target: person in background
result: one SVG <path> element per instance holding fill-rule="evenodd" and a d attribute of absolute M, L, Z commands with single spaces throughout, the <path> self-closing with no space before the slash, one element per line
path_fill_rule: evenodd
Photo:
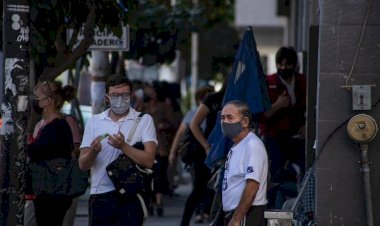
<path fill-rule="evenodd" d="M 305 162 L 305 142 L 304 138 L 305 134 L 306 93 L 306 77 L 296 72 L 297 66 L 297 53 L 292 47 L 281 47 L 276 54 L 276 59 L 277 73 L 267 76 L 267 83 L 268 93 L 272 105 L 271 109 L 264 113 L 260 120 L 260 130 L 265 145 L 268 151 L 270 162 L 270 171 L 271 181 L 275 183 L 281 183 L 280 176 L 284 170 L 286 165 L 293 165 L 297 170 L 300 178 L 304 171 Z"/>
<path fill-rule="evenodd" d="M 63 158 L 70 159 L 73 151 L 73 136 L 69 125 L 65 118 L 60 112 L 62 106 L 67 96 L 63 89 L 54 82 L 45 81 L 37 84 L 34 91 L 34 96 L 35 94 L 33 105 L 34 111 L 42 116 L 40 121 L 35 126 L 33 134 L 27 146 L 27 153 L 29 161 L 37 163 L 46 160 L 51 160 L 57 158 Z M 65 215 L 72 202 L 72 198 L 64 196 L 59 196 L 52 194 L 47 194 L 43 195 L 36 195 L 33 199 L 35 218 L 37 226 L 61 226 Z M 34 218 L 29 216 L 32 220 Z"/>
<path fill-rule="evenodd" d="M 161 91 L 162 89 L 165 93 L 166 99 L 165 97 L 165 102 L 170 105 L 173 111 L 174 118 L 173 123 L 174 121 L 175 128 L 178 128 L 182 120 L 183 116 L 183 114 L 180 105 L 180 100 L 181 96 L 180 92 L 180 88 L 179 84 L 173 83 L 169 83 L 165 81 L 161 81 L 162 86 Z M 170 197 L 177 196 L 175 192 L 175 190 L 178 186 L 178 181 L 179 183 L 181 177 L 180 174 L 178 167 L 178 163 L 170 165 L 169 163 L 168 167 L 168 177 L 169 185 L 170 187 L 168 196 Z M 169 141 L 169 148 L 170 150 L 170 146 L 173 142 L 176 131 L 176 130 L 171 133 L 171 135 Z"/>
<path fill-rule="evenodd" d="M 135 110 L 140 111 L 142 110 L 144 102 L 144 97 L 143 82 L 139 80 L 134 80 L 132 82 L 134 89 L 135 90 L 133 94 L 134 94 L 132 98 L 131 99 L 131 108 L 132 106 Z"/>
<path fill-rule="evenodd" d="M 212 198 L 209 191 L 208 192 L 207 184 L 210 177 L 210 170 L 204 163 L 206 155 L 201 145 L 195 140 L 193 141 L 197 143 L 194 143 L 187 146 L 193 150 L 193 152 L 199 152 L 201 157 L 199 159 L 195 159 L 192 165 L 190 166 L 193 177 L 193 186 L 192 191 L 188 197 L 185 206 L 181 222 L 181 225 L 184 226 L 189 225 L 192 216 L 197 207 L 203 206 L 203 210 L 199 210 L 196 217 L 196 223 L 202 223 L 205 219 L 206 221 L 209 214 L 210 205 L 208 204 Z M 189 125 L 195 115 L 196 109 L 187 112 L 182 121 L 176 133 L 172 144 L 170 149 L 169 160 L 169 164 L 173 164 L 176 157 L 178 153 L 177 152 L 181 140 L 185 134 L 186 131 L 190 133 Z M 198 105 L 202 102 L 206 95 L 213 92 L 213 88 L 209 87 L 204 87 L 197 90 L 195 95 L 196 97 L 196 101 Z M 205 119 L 201 124 L 202 131 L 204 130 L 206 123 Z M 202 201 L 207 202 L 202 204 Z M 194 158 L 199 155 L 194 156 Z"/>
<path fill-rule="evenodd" d="M 222 201 L 225 220 L 225 226 L 261 226 L 265 225 L 264 212 L 267 202 L 266 196 L 268 169 L 268 161 L 266 149 L 260 138 L 253 133 L 251 127 L 252 119 L 252 115 L 247 104 L 241 101 L 234 100 L 226 103 L 221 112 L 221 125 L 223 134 L 233 141 L 233 145 L 228 154 L 225 164 L 225 168 L 222 185 Z"/>
<path fill-rule="evenodd" d="M 155 82 L 152 84 L 146 84 L 144 89 L 145 101 L 143 108 L 143 111 L 151 115 L 155 124 L 158 142 L 156 157 L 155 156 L 156 162 L 153 167 L 154 171 L 154 195 L 152 204 L 149 209 L 151 215 L 154 214 L 154 208 L 158 216 L 163 216 L 164 210 L 163 195 L 170 193 L 170 186 L 168 176 L 168 161 L 169 149 L 177 127 L 173 109 L 171 105 L 167 100 L 165 93 L 165 91 L 159 82 Z"/>
<path fill-rule="evenodd" d="M 207 140 L 208 137 L 211 133 L 213 129 L 216 122 L 218 110 L 219 112 L 222 108 L 222 103 L 226 86 L 225 84 L 220 91 L 209 94 L 205 99 L 198 107 L 193 119 L 190 124 L 190 128 L 195 137 L 202 146 L 207 154 L 211 147 Z M 206 127 L 203 133 L 200 126 L 206 118 Z"/>
<path fill-rule="evenodd" d="M 218 112 L 222 109 L 222 105 L 225 92 L 227 87 L 228 75 L 224 80 L 222 88 L 217 92 L 212 93 L 208 94 L 203 102 L 199 105 L 195 114 L 190 124 L 190 129 L 194 136 L 202 146 L 207 156 L 211 149 L 211 144 L 209 144 L 207 140 L 214 128 L 217 120 Z M 218 221 L 217 225 L 220 226 L 220 223 L 224 223 L 219 221 L 218 212 L 220 212 L 222 207 L 221 202 L 221 189 L 216 187 L 216 191 L 212 202 L 212 206 L 210 211 L 210 215 L 213 221 Z M 218 175 L 218 168 L 221 169 L 222 165 L 219 165 L 214 168 L 212 174 Z M 200 127 L 204 119 L 206 122 L 206 127 L 203 133 Z M 219 181 L 219 178 L 215 180 Z M 213 176 L 208 179 L 210 180 Z"/>
<path fill-rule="evenodd" d="M 70 127 L 73 137 L 73 153 L 72 153 L 74 157 L 79 158 L 80 151 L 79 149 L 82 138 L 82 133 L 79 127 L 78 121 L 77 120 L 73 115 L 67 114 L 63 114 L 66 120 Z M 72 203 L 70 207 L 67 211 L 64 219 L 63 226 L 73 226 L 74 224 L 78 202 L 79 197 L 76 197 L 72 199 Z M 62 88 L 63 93 L 66 98 L 66 101 L 69 101 L 75 98 L 76 95 L 76 91 L 74 87 L 66 85 L 66 86 Z M 57 81 L 55 81 L 56 86 L 58 87 L 62 87 L 62 83 Z M 63 102 L 60 108 L 60 110 L 63 106 Z"/>
<path fill-rule="evenodd" d="M 113 75 L 106 81 L 105 86 L 106 93 L 105 97 L 110 107 L 105 111 L 90 118 L 86 124 L 82 142 L 80 146 L 80 150 L 79 165 L 82 170 L 92 170 L 91 177 L 91 185 L 89 201 L 89 225 L 94 226 L 114 226 L 118 225 L 141 226 L 144 221 L 144 211 L 145 203 L 140 201 L 137 196 L 127 200 L 119 199 L 115 188 L 106 171 L 106 166 L 113 161 L 121 154 L 125 154 L 136 163 L 146 168 L 152 168 L 153 166 L 157 144 L 156 131 L 152 117 L 148 114 L 143 115 L 138 125 L 130 143 L 125 143 L 131 129 L 140 113 L 133 109 L 130 105 L 130 100 L 132 95 L 133 89 L 131 81 L 123 76 Z M 140 150 L 132 146 L 138 142 L 142 142 L 144 147 Z"/>

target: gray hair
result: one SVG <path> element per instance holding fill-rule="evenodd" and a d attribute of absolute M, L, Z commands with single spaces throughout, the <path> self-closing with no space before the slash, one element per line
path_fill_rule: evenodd
<path fill-rule="evenodd" d="M 252 114 L 250 110 L 248 105 L 244 102 L 240 100 L 233 100 L 228 102 L 223 106 L 231 105 L 235 106 L 243 117 L 247 117 L 249 121 L 249 127 L 253 127 Z"/>

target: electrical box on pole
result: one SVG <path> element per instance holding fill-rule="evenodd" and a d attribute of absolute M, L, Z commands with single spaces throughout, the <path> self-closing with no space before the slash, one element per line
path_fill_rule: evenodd
<path fill-rule="evenodd" d="M 369 85 L 353 85 L 352 88 L 352 96 L 353 110 L 371 110 L 371 86 Z"/>

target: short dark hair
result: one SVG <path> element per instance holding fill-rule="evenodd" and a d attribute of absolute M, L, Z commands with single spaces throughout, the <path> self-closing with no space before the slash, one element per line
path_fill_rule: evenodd
<path fill-rule="evenodd" d="M 209 86 L 204 86 L 206 87 L 202 87 L 197 90 L 195 94 L 195 98 L 197 102 L 202 101 L 203 101 L 206 96 L 210 93 L 214 91 L 214 89 L 213 88 Z"/>
<path fill-rule="evenodd" d="M 119 75 L 111 75 L 107 80 L 105 84 L 105 91 L 108 95 L 109 88 L 112 86 L 122 85 L 124 84 L 129 86 L 132 93 L 133 91 L 133 86 L 131 81 L 127 78 L 123 76 Z"/>
<path fill-rule="evenodd" d="M 292 47 L 282 47 L 277 51 L 276 56 L 276 64 L 281 64 L 281 62 L 285 59 L 286 59 L 288 64 L 296 66 L 298 63 L 297 54 L 294 48 Z"/>

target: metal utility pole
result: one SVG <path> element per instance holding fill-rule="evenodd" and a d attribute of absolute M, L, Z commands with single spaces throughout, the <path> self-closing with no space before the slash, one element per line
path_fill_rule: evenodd
<path fill-rule="evenodd" d="M 195 93 L 197 88 L 198 78 L 198 52 L 199 34 L 196 32 L 192 32 L 191 37 L 191 83 L 191 105 L 193 109 L 196 105 L 195 97 Z"/>
<path fill-rule="evenodd" d="M 196 107 L 195 94 L 197 88 L 198 78 L 198 60 L 199 56 L 198 52 L 199 40 L 199 36 L 198 32 L 193 31 L 191 34 L 191 90 L 190 88 L 191 94 L 191 108 L 192 108 Z M 194 5 L 197 6 L 198 4 L 198 0 L 193 0 Z"/>
<path fill-rule="evenodd" d="M 23 225 L 25 176 L 25 167 L 26 157 L 25 153 L 27 142 L 27 126 L 28 116 L 29 96 L 29 24 L 28 20 L 29 8 L 28 0 L 3 0 L 3 39 L 4 61 L 4 80 L 3 88 L 4 92 L 1 109 L 3 124 L 0 132 L 1 136 L 1 144 L 0 163 L 2 171 L 0 175 L 0 226 L 8 226 Z"/>

